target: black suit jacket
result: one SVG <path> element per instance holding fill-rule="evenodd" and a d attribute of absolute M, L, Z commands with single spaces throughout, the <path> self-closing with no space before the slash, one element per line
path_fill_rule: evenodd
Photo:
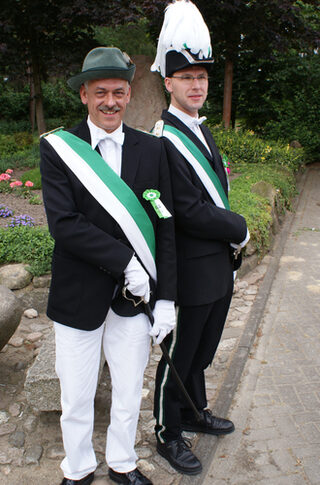
<path fill-rule="evenodd" d="M 201 181 L 192 167 L 169 140 L 165 138 L 165 142 L 172 182 L 176 227 L 176 235 L 178 278 L 178 304 L 185 306 L 208 304 L 224 296 L 230 283 L 230 275 L 233 270 L 233 264 L 231 259 L 230 242 L 239 243 L 245 239 L 247 229 L 245 219 L 234 212 L 219 208 L 214 204 Z M 162 117 L 165 123 L 180 130 L 189 137 L 207 158 L 218 176 L 227 196 L 227 181 L 221 157 L 209 129 L 201 125 L 202 132 L 211 151 L 212 155 L 208 152 L 205 146 L 189 128 L 175 116 L 164 109 Z"/>
<path fill-rule="evenodd" d="M 48 303 L 48 316 L 55 321 L 76 328 L 90 330 L 98 328 L 103 322 L 110 307 L 117 282 L 122 285 L 123 272 L 134 252 L 126 237 L 120 227 L 87 190 L 44 138 L 40 142 L 42 184 L 44 201 L 50 232 L 55 241 L 52 265 L 52 280 Z M 161 194 L 161 200 L 172 213 L 172 200 L 170 180 L 165 150 L 162 141 L 148 134 L 137 131 L 124 125 L 125 140 L 122 151 L 122 168 L 121 177 L 133 190 L 148 214 L 154 227 L 156 238 L 156 261 L 158 282 L 153 298 L 159 299 L 175 300 L 176 294 L 174 227 L 173 218 L 159 219 L 150 203 L 142 198 L 142 194 L 145 189 L 158 189 Z M 90 133 L 86 119 L 70 131 L 90 144 Z M 124 311 L 119 313 L 131 315 L 135 313 L 131 303 L 127 305 L 124 300 Z M 137 309 L 143 311 L 142 304 Z"/>

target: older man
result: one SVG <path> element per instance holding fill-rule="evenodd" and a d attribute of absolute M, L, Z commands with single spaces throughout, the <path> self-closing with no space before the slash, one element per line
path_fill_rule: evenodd
<path fill-rule="evenodd" d="M 140 485 L 152 484 L 136 467 L 137 456 L 134 447 L 140 405 L 144 371 L 148 360 L 150 335 L 159 343 L 175 325 L 175 256 L 171 193 L 165 150 L 161 141 L 154 137 L 127 127 L 122 121 L 130 96 L 135 66 L 126 54 L 115 48 L 98 47 L 89 52 L 84 61 L 82 71 L 68 80 L 69 85 L 80 92 L 81 101 L 88 107 L 88 117 L 70 131 L 56 130 L 43 136 L 41 143 L 41 168 L 44 199 L 50 232 L 55 240 L 52 269 L 52 277 L 47 314 L 54 322 L 56 341 L 56 369 L 60 380 L 62 409 L 61 426 L 66 456 L 60 465 L 65 475 L 61 485 L 89 485 L 93 480 L 97 463 L 92 443 L 94 416 L 94 402 L 102 347 L 109 367 L 112 383 L 112 404 L 106 444 L 106 457 L 110 478 L 117 483 Z M 153 308 L 155 322 L 152 330 L 144 310 L 147 303 Z M 134 302 L 124 299 L 128 294 Z"/>

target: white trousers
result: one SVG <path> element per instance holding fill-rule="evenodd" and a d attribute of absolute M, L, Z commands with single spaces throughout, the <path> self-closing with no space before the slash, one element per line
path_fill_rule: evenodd
<path fill-rule="evenodd" d="M 137 457 L 134 447 L 140 408 L 144 371 L 148 361 L 150 341 L 149 333 L 150 325 L 145 314 L 127 318 L 118 316 L 110 309 L 103 325 L 93 331 L 85 331 L 76 329 L 54 322 L 56 345 L 56 371 L 60 381 L 62 414 L 61 423 L 63 442 L 66 455 L 61 464 L 65 478 L 79 480 L 96 469 L 97 463 L 92 443 L 92 437 L 94 422 L 94 398 L 96 392 L 102 347 L 110 371 L 112 386 L 112 401 L 106 446 L 106 459 L 108 466 L 118 472 L 125 473 L 136 468 Z"/>

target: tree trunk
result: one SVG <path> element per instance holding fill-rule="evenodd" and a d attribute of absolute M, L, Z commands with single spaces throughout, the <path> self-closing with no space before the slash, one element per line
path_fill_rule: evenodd
<path fill-rule="evenodd" d="M 36 115 L 37 126 L 39 135 L 40 135 L 46 131 L 46 128 L 44 116 L 43 103 L 41 83 L 41 79 L 40 74 L 38 61 L 35 55 L 32 58 L 32 75 L 34 90 L 35 107 Z"/>
<path fill-rule="evenodd" d="M 34 133 L 35 127 L 35 95 L 33 79 L 31 73 L 31 69 L 29 65 L 28 64 L 27 72 L 30 91 L 29 113 L 30 125 L 31 123 L 32 134 Z"/>
<path fill-rule="evenodd" d="M 225 65 L 224 91 L 223 110 L 223 120 L 225 129 L 228 129 L 230 126 L 231 115 L 232 99 L 232 93 L 233 71 L 233 61 L 227 59 Z"/>

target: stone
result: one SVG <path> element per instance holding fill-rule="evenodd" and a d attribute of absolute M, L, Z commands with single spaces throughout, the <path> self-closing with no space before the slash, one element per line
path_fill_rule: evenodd
<path fill-rule="evenodd" d="M 24 339 L 21 337 L 15 336 L 15 335 L 9 340 L 8 344 L 14 347 L 18 348 L 22 346 L 23 344 Z"/>
<path fill-rule="evenodd" d="M 289 148 L 294 148 L 294 149 L 298 148 L 302 148 L 302 146 L 300 142 L 296 140 L 292 140 L 294 141 L 291 141 L 289 146 L 291 147 Z"/>
<path fill-rule="evenodd" d="M 0 411 L 0 427 L 3 424 L 7 423 L 9 421 L 9 417 L 8 413 L 4 411 Z"/>
<path fill-rule="evenodd" d="M 23 314 L 25 317 L 31 319 L 39 317 L 37 316 L 39 315 L 37 310 L 32 308 L 28 308 L 30 309 L 26 309 Z"/>
<path fill-rule="evenodd" d="M 26 336 L 26 340 L 28 340 L 30 342 L 35 342 L 42 338 L 43 336 L 42 332 L 35 332 L 31 333 Z"/>
<path fill-rule="evenodd" d="M 48 275 L 37 276 L 39 277 L 34 277 L 32 282 L 34 288 L 48 288 L 50 287 L 51 279 L 51 274 L 46 274 Z"/>
<path fill-rule="evenodd" d="M 34 432 L 36 428 L 38 423 L 38 419 L 37 416 L 33 415 L 29 415 L 26 419 L 23 425 L 23 429 L 28 433 Z"/>
<path fill-rule="evenodd" d="M 60 390 L 60 383 L 55 371 L 55 336 L 53 327 L 43 342 L 35 360 L 28 370 L 24 384 L 24 388 L 27 400 L 32 409 L 36 411 L 61 411 Z M 102 356 L 100 366 L 99 377 L 100 379 L 104 364 L 104 359 Z"/>
<path fill-rule="evenodd" d="M 38 464 L 43 452 L 43 449 L 41 445 L 33 445 L 29 447 L 28 447 L 25 452 L 25 462 L 27 465 L 34 464 Z"/>
<path fill-rule="evenodd" d="M 254 184 L 253 184 L 251 188 L 251 192 L 255 193 L 267 199 L 272 207 L 274 206 L 276 195 L 276 189 L 269 183 L 265 181 L 259 181 Z"/>
<path fill-rule="evenodd" d="M 6 465 L 11 463 L 12 462 L 12 458 L 11 458 L 4 452 L 0 451 L 0 465 Z"/>
<path fill-rule="evenodd" d="M 32 274 L 27 270 L 25 264 L 18 264 L 11 264 L 3 266 L 0 270 L 0 285 L 3 285 L 12 290 L 15 290 L 23 288 L 29 285 L 32 280 Z"/>
<path fill-rule="evenodd" d="M 0 436 L 3 436 L 12 433 L 16 430 L 16 426 L 12 423 L 8 423 L 0 425 Z"/>
<path fill-rule="evenodd" d="M 16 330 L 20 322 L 22 311 L 21 303 L 19 301 L 10 289 L 0 284 L 0 350 L 6 345 Z"/>
<path fill-rule="evenodd" d="M 11 415 L 11 416 L 15 417 L 19 416 L 21 408 L 20 404 L 16 403 L 14 403 L 9 406 L 9 412 Z"/>
<path fill-rule="evenodd" d="M 9 443 L 13 446 L 17 448 L 21 448 L 24 446 L 25 438 L 25 433 L 22 431 L 16 431 L 12 433 L 9 438 Z"/>
<path fill-rule="evenodd" d="M 150 66 L 154 60 L 144 55 L 136 55 L 132 58 L 136 66 L 136 70 L 132 85 L 132 95 L 125 113 L 124 122 L 130 126 L 137 129 L 149 132 L 153 127 L 156 121 L 160 119 L 160 115 L 163 109 L 167 109 L 167 104 L 161 78 L 150 71 Z M 146 99 L 146 93 L 151 93 L 153 94 Z"/>
<path fill-rule="evenodd" d="M 32 284 L 24 288 L 19 290 L 15 290 L 15 294 L 20 300 L 24 310 L 29 309 L 27 308 L 32 308 L 36 309 L 40 313 L 45 313 L 46 311 L 48 298 L 49 290 L 48 288 L 34 288 Z"/>
<path fill-rule="evenodd" d="M 63 446 L 54 445 L 47 449 L 46 456 L 50 459 L 55 460 L 64 458 L 65 454 L 65 452 Z"/>

